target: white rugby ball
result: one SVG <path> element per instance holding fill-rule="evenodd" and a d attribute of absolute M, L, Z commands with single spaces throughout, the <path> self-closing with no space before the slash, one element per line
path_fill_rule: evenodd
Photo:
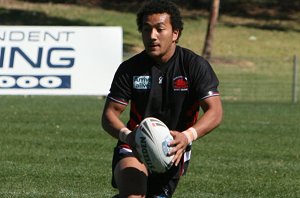
<path fill-rule="evenodd" d="M 173 140 L 173 138 L 170 133 L 169 129 L 163 122 L 158 119 L 152 117 L 148 117 L 143 120 L 138 127 L 136 131 L 135 142 L 136 140 L 136 149 L 139 155 L 140 160 L 146 165 L 149 170 L 153 172 L 162 173 L 168 170 L 172 165 L 172 160 L 174 156 L 169 156 L 168 153 L 172 148 L 168 146 L 168 143 Z"/>

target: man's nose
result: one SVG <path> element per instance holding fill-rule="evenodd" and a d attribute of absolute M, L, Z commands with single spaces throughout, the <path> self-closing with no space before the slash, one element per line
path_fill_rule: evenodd
<path fill-rule="evenodd" d="M 150 37 L 152 40 L 156 40 L 157 38 L 157 33 L 158 33 L 156 29 L 154 28 L 153 27 L 150 33 Z"/>

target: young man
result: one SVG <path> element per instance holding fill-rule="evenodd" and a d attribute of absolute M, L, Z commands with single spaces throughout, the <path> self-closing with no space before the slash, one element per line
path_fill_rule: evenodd
<path fill-rule="evenodd" d="M 183 29 L 183 23 L 178 8 L 168 0 L 154 0 L 144 5 L 137 15 L 137 22 L 138 28 L 141 33 L 145 50 L 121 64 L 115 74 L 102 116 L 102 126 L 111 135 L 119 140 L 115 148 L 112 166 L 113 170 L 112 185 L 119 189 L 119 197 L 171 197 L 179 181 L 180 176 L 185 173 L 189 160 L 192 141 L 204 136 L 218 126 L 222 119 L 222 105 L 218 90 L 218 80 L 209 63 L 191 51 L 176 45 Z M 134 139 L 136 126 L 145 118 L 150 116 L 158 118 L 168 126 L 174 139 L 170 144 L 173 148 L 170 155 L 174 155 L 173 167 L 165 173 L 161 174 L 148 171 L 144 164 L 140 162 L 134 153 L 135 143 Z M 126 125 L 121 121 L 120 116 L 130 102 L 130 118 Z M 198 117 L 199 107 L 203 110 L 203 114 Z"/>

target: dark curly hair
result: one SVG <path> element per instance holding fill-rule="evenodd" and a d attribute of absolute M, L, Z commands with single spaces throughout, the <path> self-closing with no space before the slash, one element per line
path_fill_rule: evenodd
<path fill-rule="evenodd" d="M 182 18 L 180 12 L 178 8 L 174 3 L 169 0 L 150 0 L 152 1 L 146 3 L 139 11 L 137 14 L 137 18 L 136 20 L 139 32 L 141 32 L 143 27 L 143 20 L 144 16 L 148 16 L 152 14 L 161 13 L 166 13 L 170 15 L 171 23 L 173 30 L 178 30 L 179 32 L 177 42 L 179 38 L 183 29 L 183 23 Z"/>

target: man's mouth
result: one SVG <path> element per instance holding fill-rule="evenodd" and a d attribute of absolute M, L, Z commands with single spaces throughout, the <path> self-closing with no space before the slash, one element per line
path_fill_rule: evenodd
<path fill-rule="evenodd" d="M 159 47 L 159 45 L 157 44 L 149 44 L 148 47 L 152 49 L 155 48 Z"/>

